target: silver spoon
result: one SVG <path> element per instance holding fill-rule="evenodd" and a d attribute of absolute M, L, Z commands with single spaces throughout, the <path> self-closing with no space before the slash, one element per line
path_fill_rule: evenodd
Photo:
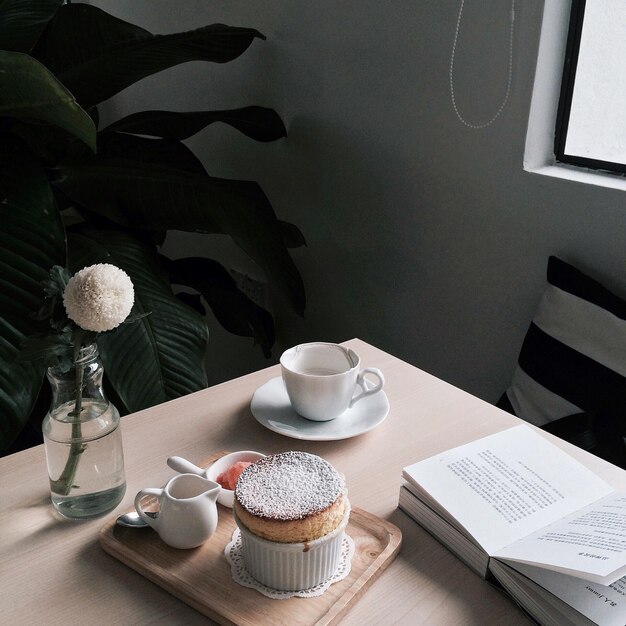
<path fill-rule="evenodd" d="M 124 527 L 137 528 L 144 528 L 149 526 L 147 522 L 142 519 L 135 510 L 121 515 L 116 519 L 116 524 Z M 146 512 L 146 514 L 152 517 L 156 517 L 154 513 Z"/>

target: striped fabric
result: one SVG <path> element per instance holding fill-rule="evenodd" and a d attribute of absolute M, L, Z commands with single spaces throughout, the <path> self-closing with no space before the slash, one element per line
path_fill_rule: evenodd
<path fill-rule="evenodd" d="M 553 256 L 549 259 L 547 275 L 548 284 L 524 341 L 512 382 L 498 405 L 539 427 L 569 415 L 581 413 L 615 412 L 615 407 L 622 407 L 621 414 L 626 416 L 626 302 L 595 281 L 564 261 Z"/>

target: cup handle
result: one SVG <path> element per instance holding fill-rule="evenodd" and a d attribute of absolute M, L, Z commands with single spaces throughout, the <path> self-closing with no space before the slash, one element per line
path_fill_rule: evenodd
<path fill-rule="evenodd" d="M 365 368 L 359 372 L 356 384 L 364 390 L 358 395 L 353 397 L 349 405 L 349 409 L 359 400 L 365 397 L 379 392 L 384 387 L 385 379 L 383 373 L 377 368 Z M 365 376 L 368 373 L 372 374 L 378 378 L 378 383 L 370 389 L 367 389 Z"/>
<path fill-rule="evenodd" d="M 146 488 L 139 491 L 135 497 L 134 504 L 138 515 L 149 525 L 155 529 L 158 529 L 159 517 L 158 515 L 155 516 L 149 515 L 142 509 L 141 502 L 142 498 L 146 496 L 154 496 L 160 501 L 161 497 L 163 493 L 163 489 L 150 488 Z"/>

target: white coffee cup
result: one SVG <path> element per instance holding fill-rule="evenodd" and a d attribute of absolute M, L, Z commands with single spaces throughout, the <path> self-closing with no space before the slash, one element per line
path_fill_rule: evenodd
<path fill-rule="evenodd" d="M 322 342 L 315 342 L 298 345 L 284 352 L 280 359 L 283 380 L 291 405 L 300 416 L 316 421 L 327 421 L 338 417 L 360 400 L 381 390 L 385 382 L 382 372 L 376 368 L 368 368 L 360 369 L 360 357 L 351 349 L 338 344 Z M 369 373 L 379 380 L 374 387 L 368 388 L 364 376 Z M 360 387 L 361 393 L 354 394 Z"/>

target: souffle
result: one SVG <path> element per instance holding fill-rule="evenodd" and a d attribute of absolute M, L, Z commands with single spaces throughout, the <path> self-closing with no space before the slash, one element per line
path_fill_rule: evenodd
<path fill-rule="evenodd" d="M 308 453 L 291 451 L 265 457 L 246 468 L 240 476 L 235 489 L 235 513 L 239 521 L 254 535 L 270 541 L 282 543 L 309 542 L 329 534 L 339 526 L 350 509 L 344 479 L 325 459 Z"/>

